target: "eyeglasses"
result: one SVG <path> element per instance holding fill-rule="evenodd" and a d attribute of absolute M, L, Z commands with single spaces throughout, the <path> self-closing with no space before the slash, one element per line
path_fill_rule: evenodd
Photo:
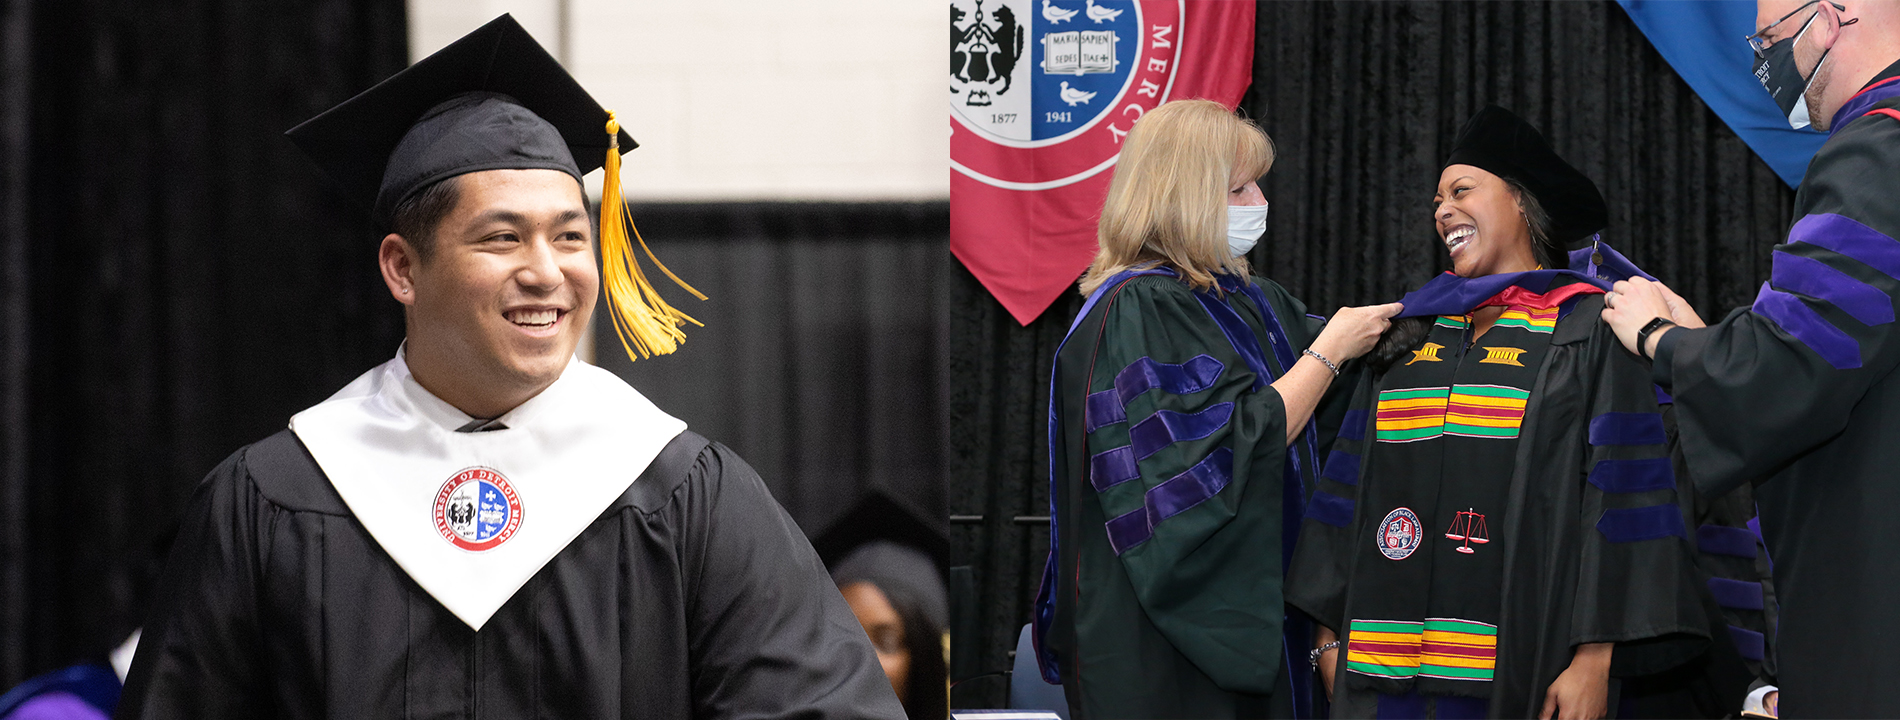
<path fill-rule="evenodd" d="M 1766 49 L 1775 42 L 1763 37 L 1769 31 L 1811 6 L 1818 4 L 1821 0 L 1810 0 L 1791 12 L 1755 33 L 1743 38 L 1749 43 L 1757 58 L 1765 58 Z M 1828 4 L 1834 7 L 1837 11 L 1846 12 L 1846 7 L 1838 3 L 1829 1 Z M 1858 22 L 1858 17 L 1839 23 L 1844 27 Z"/>

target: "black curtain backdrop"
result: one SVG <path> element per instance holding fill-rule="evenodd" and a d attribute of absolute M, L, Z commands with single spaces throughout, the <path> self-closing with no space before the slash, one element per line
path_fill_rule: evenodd
<path fill-rule="evenodd" d="M 405 6 L 401 0 L 193 0 L 163 4 L 124 0 L 0 1 L 0 267 L 5 269 L 0 304 L 0 683 L 0 687 L 116 645 L 137 623 L 135 602 L 190 490 L 227 454 L 282 427 L 292 412 L 315 402 L 392 353 L 401 337 L 401 318 L 375 273 L 372 230 L 280 133 L 406 64 Z"/>
<path fill-rule="evenodd" d="M 1449 266 L 1441 245 L 1431 233 L 1430 200 L 1451 138 L 1467 117 L 1488 102 L 1508 107 L 1542 129 L 1560 153 L 1599 183 L 1612 211 L 1604 238 L 1683 294 L 1709 318 L 1748 303 L 1768 273 L 1769 248 L 1785 235 L 1794 195 L 1689 89 L 1613 2 L 1260 2 L 1252 87 L 1241 107 L 1274 137 L 1280 158 L 1261 185 L 1273 208 L 1266 235 L 1250 257 L 1258 272 L 1283 284 L 1320 314 L 1342 305 L 1392 301 Z M 1081 303 L 1070 293 L 1028 327 L 1021 327 L 959 266 L 951 275 L 949 387 L 952 565 L 972 567 L 976 590 L 964 609 L 976 637 L 957 639 L 953 673 L 961 676 L 1007 670 L 1020 626 L 1028 622 L 1047 544 L 1046 390 L 1053 351 Z M 993 676 L 967 681 L 952 696 L 957 707 L 1002 706 L 1006 683 Z"/>
<path fill-rule="evenodd" d="M 828 561 L 864 540 L 879 537 L 908 542 L 942 559 L 948 550 L 944 488 L 944 394 L 948 252 L 948 205 L 942 202 L 893 203 L 636 204 L 630 208 L 635 223 L 662 263 L 710 298 L 702 303 L 681 291 L 642 258 L 647 276 L 671 302 L 706 326 L 686 326 L 687 340 L 675 354 L 631 362 L 602 312 L 596 314 L 596 358 L 669 413 L 686 420 L 695 431 L 733 448 L 751 464 Z"/>

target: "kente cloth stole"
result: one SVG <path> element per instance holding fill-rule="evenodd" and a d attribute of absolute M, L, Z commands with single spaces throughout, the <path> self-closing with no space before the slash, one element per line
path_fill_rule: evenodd
<path fill-rule="evenodd" d="M 1495 671 L 1505 544 L 1511 540 L 1493 531 L 1503 527 L 1520 430 L 1557 321 L 1578 295 L 1602 291 L 1591 284 L 1567 283 L 1541 294 L 1510 285 L 1473 307 L 1503 306 L 1502 314 L 1482 337 L 1475 337 L 1470 313 L 1436 317 L 1425 342 L 1378 381 L 1359 506 L 1364 521 L 1354 541 L 1346 662 L 1348 682 L 1379 692 L 1488 697 Z"/>

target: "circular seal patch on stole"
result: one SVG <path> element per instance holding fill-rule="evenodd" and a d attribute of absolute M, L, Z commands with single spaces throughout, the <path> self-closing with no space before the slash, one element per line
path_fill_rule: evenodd
<path fill-rule="evenodd" d="M 1409 508 L 1401 507 L 1390 512 L 1383 520 L 1375 535 L 1375 542 L 1380 552 L 1386 557 L 1393 560 L 1401 560 L 1410 556 L 1420 546 L 1423 536 L 1419 519 Z"/>
<path fill-rule="evenodd" d="M 444 483 L 435 498 L 433 512 L 435 526 L 442 536 L 458 548 L 475 552 L 490 550 L 506 542 L 519 528 L 523 515 L 521 502 L 514 488 L 502 474 L 490 468 L 471 467 L 457 473 Z"/>

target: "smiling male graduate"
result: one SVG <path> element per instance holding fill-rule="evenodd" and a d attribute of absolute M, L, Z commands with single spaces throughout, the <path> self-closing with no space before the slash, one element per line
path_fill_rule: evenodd
<path fill-rule="evenodd" d="M 601 235 L 611 309 L 622 340 L 643 353 L 671 352 L 687 318 L 658 299 L 631 260 L 617 187 L 618 152 L 634 146 L 603 109 L 509 17 L 504 16 L 288 134 L 388 227 L 377 257 L 391 294 L 406 307 L 407 337 L 397 356 L 291 420 L 289 429 L 238 451 L 206 478 L 191 502 L 118 712 L 128 718 L 903 717 L 870 643 L 806 540 L 749 467 L 730 450 L 694 434 L 613 375 L 572 357 L 602 281 L 581 176 L 606 162 L 608 173 Z"/>

